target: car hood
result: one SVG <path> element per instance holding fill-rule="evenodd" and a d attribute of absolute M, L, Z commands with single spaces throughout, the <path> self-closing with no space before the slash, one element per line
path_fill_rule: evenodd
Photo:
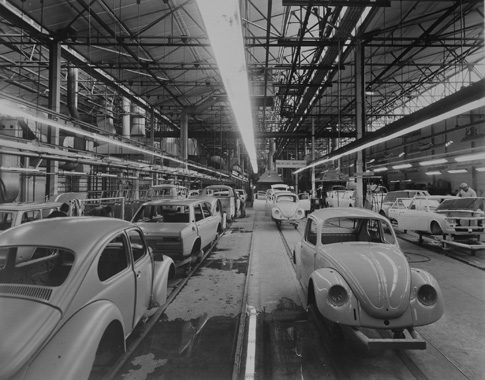
<path fill-rule="evenodd" d="M 300 208 L 298 204 L 293 202 L 290 202 L 286 203 L 277 203 L 274 208 L 278 208 L 284 217 L 289 218 L 293 217 L 299 208 Z"/>
<path fill-rule="evenodd" d="M 32 356 L 46 340 L 55 328 L 61 317 L 61 311 L 49 305 L 39 302 L 16 298 L 0 297 L 0 379 L 11 378 Z"/>
<path fill-rule="evenodd" d="M 355 242 L 357 243 L 340 244 L 325 247 L 326 255 L 330 264 L 334 268 L 343 276 L 359 301 L 362 307 L 369 315 L 379 318 L 396 318 L 402 315 L 409 305 L 411 273 L 406 258 L 397 246 L 382 244 L 375 244 L 364 242 Z"/>
<path fill-rule="evenodd" d="M 182 230 L 183 230 L 189 226 L 185 223 L 137 223 L 147 237 L 152 236 L 180 236 Z"/>

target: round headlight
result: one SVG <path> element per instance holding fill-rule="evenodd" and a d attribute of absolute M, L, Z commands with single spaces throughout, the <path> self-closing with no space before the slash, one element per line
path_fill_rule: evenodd
<path fill-rule="evenodd" d="M 418 291 L 417 295 L 419 302 L 426 306 L 430 306 L 434 305 L 437 301 L 437 297 L 438 297 L 437 293 L 434 287 L 430 286 L 432 285 L 425 285 L 421 286 Z"/>
<path fill-rule="evenodd" d="M 340 306 L 344 305 L 347 301 L 349 297 L 349 296 L 346 290 L 343 286 L 339 285 L 335 285 L 330 288 L 328 295 L 328 298 L 329 302 L 335 306 Z"/>
<path fill-rule="evenodd" d="M 279 215 L 280 214 L 280 210 L 278 209 L 274 209 L 274 213 L 275 215 Z"/>

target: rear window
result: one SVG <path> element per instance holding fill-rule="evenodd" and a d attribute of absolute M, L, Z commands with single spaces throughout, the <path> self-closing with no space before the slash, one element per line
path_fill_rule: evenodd
<path fill-rule="evenodd" d="M 13 213 L 11 212 L 0 212 L 0 229 L 1 231 L 6 230 L 12 227 L 13 219 Z"/>
<path fill-rule="evenodd" d="M 63 284 L 71 270 L 74 262 L 75 256 L 73 252 L 59 248 L 40 246 L 10 246 L 8 247 L 0 247 L 0 284 L 38 285 L 48 287 L 57 287 Z"/>

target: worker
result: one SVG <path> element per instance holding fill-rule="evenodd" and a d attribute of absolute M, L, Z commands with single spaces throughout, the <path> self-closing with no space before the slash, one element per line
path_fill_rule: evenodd
<path fill-rule="evenodd" d="M 460 190 L 458 194 L 459 197 L 477 197 L 477 195 L 475 191 L 466 184 L 468 183 L 462 183 L 460 186 Z"/>

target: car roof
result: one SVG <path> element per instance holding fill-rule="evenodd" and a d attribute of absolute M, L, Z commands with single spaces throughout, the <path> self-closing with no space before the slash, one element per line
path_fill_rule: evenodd
<path fill-rule="evenodd" d="M 319 209 L 314 211 L 311 215 L 313 215 L 318 219 L 325 220 L 330 218 L 341 217 L 359 217 L 366 218 L 370 217 L 385 220 L 387 221 L 387 219 L 379 214 L 367 209 L 360 208 L 354 207 L 329 207 L 327 208 Z"/>
<path fill-rule="evenodd" d="M 44 219 L 23 224 L 6 230 L 0 234 L 0 246 L 11 245 L 26 245 L 49 246 L 62 247 L 78 253 L 87 252 L 97 244 L 113 233 L 131 227 L 137 227 L 132 223 L 122 219 L 103 217 L 63 217 L 61 218 Z"/>
<path fill-rule="evenodd" d="M 28 202 L 24 203 L 6 203 L 0 204 L 0 211 L 4 210 L 13 211 L 24 211 L 33 209 L 46 208 L 55 208 L 59 207 L 64 203 L 60 202 L 41 202 L 43 203 L 35 202 Z"/>
<path fill-rule="evenodd" d="M 201 202 L 199 198 L 182 198 L 180 199 L 159 199 L 146 202 L 143 203 L 143 205 L 180 205 L 187 206 L 193 204 L 197 202 Z"/>

